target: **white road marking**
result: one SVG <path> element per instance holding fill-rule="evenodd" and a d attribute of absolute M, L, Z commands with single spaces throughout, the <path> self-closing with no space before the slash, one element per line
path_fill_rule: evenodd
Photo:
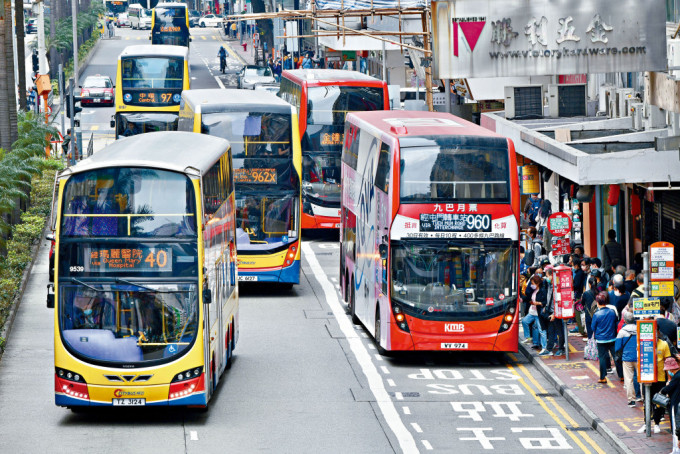
<path fill-rule="evenodd" d="M 378 361 L 383 361 L 383 360 L 382 356 L 378 354 L 374 354 L 375 359 Z"/>
<path fill-rule="evenodd" d="M 334 277 L 330 277 L 329 279 L 333 282 L 338 282 L 338 279 Z"/>
<path fill-rule="evenodd" d="M 397 439 L 402 452 L 409 453 L 418 453 L 419 451 L 412 435 L 403 422 L 383 384 L 382 376 L 378 372 L 361 340 L 357 335 L 338 298 L 326 274 L 321 267 L 309 243 L 302 244 L 304 258 L 308 263 L 315 277 L 323 289 L 328 303 L 340 328 L 344 334 L 356 359 L 368 381 L 369 386 L 385 420 Z"/>
<path fill-rule="evenodd" d="M 368 348 L 372 350 L 374 350 L 377 348 L 372 344 L 368 344 Z"/>
<path fill-rule="evenodd" d="M 388 379 L 386 380 L 389 386 L 392 387 L 396 387 L 396 384 L 393 379 Z"/>
<path fill-rule="evenodd" d="M 411 413 L 410 408 L 406 406 L 403 406 L 402 409 L 404 414 L 406 415 L 410 415 Z"/>
<path fill-rule="evenodd" d="M 385 366 L 381 366 L 381 368 L 382 372 L 386 375 L 389 375 L 390 373 L 389 369 Z"/>
<path fill-rule="evenodd" d="M 411 425 L 413 428 L 417 433 L 421 433 L 423 432 L 421 427 L 416 423 L 411 423 Z"/>
<path fill-rule="evenodd" d="M 219 77 L 220 76 L 214 76 L 216 81 L 217 81 L 218 85 L 221 89 L 225 89 L 225 87 Z"/>
<path fill-rule="evenodd" d="M 398 400 L 403 400 L 403 396 L 401 392 L 396 392 L 395 394 L 395 398 Z"/>
<path fill-rule="evenodd" d="M 429 441 L 425 440 L 421 440 L 422 443 L 426 449 L 427 450 L 432 450 L 433 448 Z"/>
<path fill-rule="evenodd" d="M 197 431 L 190 431 L 190 440 L 193 441 L 198 441 L 198 436 Z"/>

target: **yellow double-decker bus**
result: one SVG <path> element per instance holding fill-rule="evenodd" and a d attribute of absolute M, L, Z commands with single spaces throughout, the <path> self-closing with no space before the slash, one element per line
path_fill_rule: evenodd
<path fill-rule="evenodd" d="M 126 47 L 118 58 L 115 100 L 115 114 L 111 121 L 111 127 L 115 129 L 116 138 L 157 131 L 176 131 L 182 90 L 190 89 L 189 58 L 188 48 L 180 46 L 160 45 L 136 45 Z"/>
<path fill-rule="evenodd" d="M 236 205 L 236 222 L 239 280 L 274 282 L 287 287 L 299 283 L 300 267 L 301 153 L 297 113 L 294 107 L 271 93 L 263 91 L 210 89 L 183 91 L 178 129 L 221 137 L 230 141 L 234 162 Z"/>
<path fill-rule="evenodd" d="M 185 46 L 188 47 L 190 42 L 190 29 L 188 8 L 186 3 L 174 2 L 163 2 L 157 4 L 152 11 L 151 36 L 151 43 L 155 45 L 159 44 Z"/>
<path fill-rule="evenodd" d="M 144 406 L 173 405 L 206 407 L 222 372 L 231 364 L 232 352 L 238 339 L 238 286 L 236 262 L 233 176 L 229 142 L 223 139 L 180 132 L 158 132 L 122 139 L 58 175 L 54 222 L 56 232 L 54 285 L 48 295 L 48 307 L 54 307 L 55 401 L 58 406 L 76 408 L 84 406 Z"/>

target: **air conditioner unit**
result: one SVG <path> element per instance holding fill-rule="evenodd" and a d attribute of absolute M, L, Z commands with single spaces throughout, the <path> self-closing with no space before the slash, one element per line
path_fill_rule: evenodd
<path fill-rule="evenodd" d="M 618 88 L 616 94 L 617 94 L 618 112 L 618 117 L 625 117 L 631 114 L 627 111 L 626 104 L 627 99 L 633 98 L 634 94 L 634 90 L 631 88 Z"/>
<path fill-rule="evenodd" d="M 665 112 L 658 107 L 647 103 L 645 103 L 643 109 L 643 122 L 645 130 L 665 128 L 666 124 L 666 119 Z"/>
<path fill-rule="evenodd" d="M 680 68 L 680 39 L 667 39 L 667 58 L 669 67 Z M 674 69 L 669 71 L 670 77 L 676 80 L 680 80 L 680 69 Z"/>
<path fill-rule="evenodd" d="M 607 93 L 610 90 L 614 88 L 614 86 L 610 84 L 604 84 L 599 87 L 598 94 L 598 112 L 602 112 L 607 114 L 608 110 L 608 106 Z"/>
<path fill-rule="evenodd" d="M 504 87 L 505 103 L 505 115 L 506 119 L 534 119 L 543 117 L 543 92 L 542 85 L 527 85 L 523 86 L 508 86 Z"/>
<path fill-rule="evenodd" d="M 632 129 L 637 131 L 644 129 L 644 123 L 643 108 L 644 104 L 640 102 L 630 103 L 630 111 L 632 118 Z"/>
<path fill-rule="evenodd" d="M 549 113 L 550 117 L 566 117 L 587 116 L 587 89 L 586 84 L 552 84 L 548 86 Z"/>
<path fill-rule="evenodd" d="M 606 113 L 607 118 L 616 118 L 619 116 L 618 111 L 618 104 L 616 100 L 617 95 L 615 86 L 610 88 L 605 91 Z"/>

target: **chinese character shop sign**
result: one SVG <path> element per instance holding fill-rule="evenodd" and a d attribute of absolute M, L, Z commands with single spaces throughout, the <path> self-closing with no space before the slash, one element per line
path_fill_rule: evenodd
<path fill-rule="evenodd" d="M 572 0 L 449 0 L 432 2 L 432 18 L 434 41 L 434 77 L 443 79 L 477 77 L 522 76 L 663 70 L 666 66 L 665 27 L 666 12 L 664 0 L 595 0 L 576 2 Z"/>

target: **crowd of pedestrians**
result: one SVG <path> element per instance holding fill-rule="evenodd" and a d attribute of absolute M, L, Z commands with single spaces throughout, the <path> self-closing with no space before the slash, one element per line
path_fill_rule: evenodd
<path fill-rule="evenodd" d="M 626 256 L 623 247 L 616 240 L 616 231 L 608 231 L 608 240 L 601 248 L 601 257 L 588 257 L 581 246 L 573 247 L 572 255 L 555 258 L 547 255 L 542 236 L 542 216 L 550 216 L 540 200 L 532 196 L 524 207 L 525 218 L 528 222 L 526 247 L 520 248 L 521 272 L 522 325 L 526 344 L 537 350 L 539 356 L 563 356 L 567 347 L 562 320 L 555 318 L 552 291 L 553 267 L 562 264 L 572 267 L 575 318 L 564 322 L 571 324 L 570 335 L 582 336 L 585 343 L 584 359 L 599 361 L 599 383 L 606 384 L 609 376 L 616 370 L 617 377 L 624 385 L 628 407 L 637 407 L 645 398 L 637 379 L 638 347 L 636 325 L 632 307 L 633 299 L 644 297 L 644 276 L 642 272 L 642 258 L 638 253 L 629 268 L 624 265 Z M 680 279 L 675 279 L 674 296 L 661 298 L 661 313 L 656 317 L 657 331 L 656 359 L 657 381 L 651 385 L 651 396 L 660 393 L 671 397 L 667 408 L 655 405 L 652 412 L 652 428 L 654 433 L 660 433 L 659 423 L 668 410 L 674 434 L 673 453 L 680 454 L 675 420 L 680 402 L 680 379 L 676 374 L 680 368 L 680 358 L 677 347 L 677 330 L 680 323 Z M 680 266 L 676 264 L 675 275 L 680 276 Z M 640 434 L 646 430 L 646 424 L 639 429 Z"/>

